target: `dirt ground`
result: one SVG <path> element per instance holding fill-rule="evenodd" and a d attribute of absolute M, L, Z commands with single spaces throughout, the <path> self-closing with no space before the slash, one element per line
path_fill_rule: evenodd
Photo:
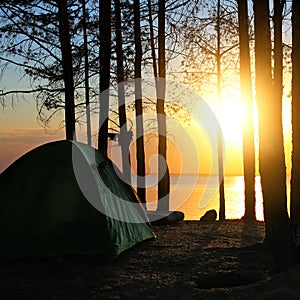
<path fill-rule="evenodd" d="M 238 220 L 232 221 L 204 223 L 195 221 L 185 221 L 175 225 L 167 226 L 157 226 L 153 228 L 156 235 L 156 239 L 146 241 L 128 250 L 113 261 L 103 261 L 97 256 L 56 257 L 52 258 L 21 258 L 10 261 L 2 261 L 0 265 L 0 299 L 300 299 L 300 264 L 291 266 L 288 271 L 273 274 L 271 270 L 271 261 L 269 252 L 264 249 L 262 242 L 264 235 L 264 224 L 260 222 L 251 223 Z"/>

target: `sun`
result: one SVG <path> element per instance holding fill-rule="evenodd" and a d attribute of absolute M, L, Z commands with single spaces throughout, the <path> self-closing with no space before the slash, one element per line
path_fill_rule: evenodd
<path fill-rule="evenodd" d="M 223 135 L 226 142 L 233 143 L 238 145 L 242 143 L 242 137 L 243 115 L 243 111 L 241 99 L 239 91 L 232 89 L 228 90 L 228 89 L 223 92 L 219 111 L 219 120 Z"/>

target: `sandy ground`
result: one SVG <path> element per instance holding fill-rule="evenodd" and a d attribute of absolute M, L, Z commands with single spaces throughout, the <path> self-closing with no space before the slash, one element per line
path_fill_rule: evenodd
<path fill-rule="evenodd" d="M 264 236 L 264 224 L 259 222 L 253 223 L 247 223 L 243 221 L 232 221 L 205 223 L 193 221 L 186 221 L 175 225 L 154 227 L 156 239 L 146 241 L 125 252 L 113 261 L 101 261 L 100 257 L 93 256 L 16 259 L 12 261 L 2 261 L 0 265 L 0 299 L 7 299 L 300 299 L 300 264 L 291 266 L 288 271 L 272 274 L 270 255 L 261 243 Z"/>

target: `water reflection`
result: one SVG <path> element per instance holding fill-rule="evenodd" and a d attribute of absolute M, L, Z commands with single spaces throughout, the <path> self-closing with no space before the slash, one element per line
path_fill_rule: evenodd
<path fill-rule="evenodd" d="M 206 186 L 208 180 L 208 176 L 203 176 L 196 178 L 198 184 L 194 185 L 195 180 L 195 176 L 191 175 L 185 175 L 184 178 L 178 181 L 178 176 L 171 176 L 171 198 L 170 202 L 171 210 L 179 210 L 185 212 L 185 220 L 198 220 L 207 210 L 214 209 L 218 212 L 219 210 L 219 202 L 218 187 Z M 244 214 L 245 209 L 244 202 L 244 180 L 243 176 L 226 176 L 225 181 L 226 217 L 228 219 L 234 219 L 241 218 Z M 256 178 L 256 216 L 257 220 L 263 220 L 263 208 L 260 178 L 258 175 Z M 156 202 L 151 202 L 156 200 L 157 196 L 157 186 L 153 186 L 147 189 L 147 196 L 148 202 L 147 206 L 149 210 L 156 210 Z M 202 208 L 203 201 L 201 199 L 207 189 L 210 194 L 210 201 Z M 287 187 L 288 203 L 289 201 L 289 178 L 287 178 Z M 152 181 L 151 176 L 148 180 Z M 193 184 L 188 184 L 193 181 Z"/>

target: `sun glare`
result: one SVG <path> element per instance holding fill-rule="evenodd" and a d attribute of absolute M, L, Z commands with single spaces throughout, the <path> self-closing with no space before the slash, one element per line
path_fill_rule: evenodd
<path fill-rule="evenodd" d="M 242 105 L 240 97 L 239 92 L 233 89 L 227 90 L 222 93 L 221 107 L 220 108 L 219 118 L 223 134 L 226 142 L 237 144 L 240 144 L 242 140 L 242 132 L 243 114 Z"/>

